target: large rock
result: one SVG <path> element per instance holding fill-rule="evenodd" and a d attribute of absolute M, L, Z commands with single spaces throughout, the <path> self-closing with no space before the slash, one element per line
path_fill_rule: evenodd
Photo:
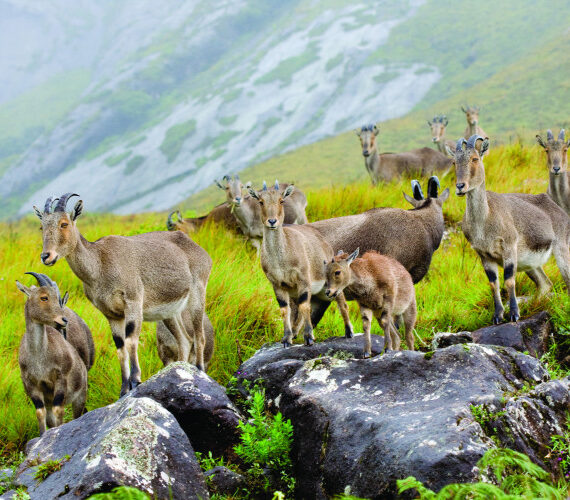
<path fill-rule="evenodd" d="M 237 426 L 241 418 L 239 412 L 227 396 L 224 388 L 216 382 L 205 373 L 189 363 L 179 362 L 171 364 L 139 386 L 129 394 L 129 398 L 150 397 L 172 413 L 188 437 L 195 450 L 204 453 L 211 451 L 217 456 L 228 449 L 239 440 L 239 432 Z"/>
<path fill-rule="evenodd" d="M 524 320 L 521 320 L 515 323 L 510 322 L 483 328 L 472 332 L 473 343 L 511 347 L 519 351 L 526 351 L 531 355 L 539 358 L 548 350 L 548 342 L 552 329 L 549 315 L 546 311 L 542 311 Z"/>
<path fill-rule="evenodd" d="M 303 362 L 299 359 L 286 360 L 280 350 L 264 348 L 240 368 L 241 375 L 251 380 L 262 374 L 268 375 L 275 401 L 285 418 L 290 418 L 294 426 L 294 443 L 292 453 L 297 481 L 297 495 L 301 498 L 327 498 L 347 491 L 356 496 L 368 498 L 390 498 L 396 495 L 396 480 L 413 475 L 435 491 L 449 483 L 473 481 L 477 476 L 476 463 L 488 449 L 497 445 L 472 415 L 471 405 L 481 405 L 489 411 L 505 411 L 514 449 L 528 451 L 520 442 L 531 443 L 533 428 L 544 426 L 544 436 L 561 431 L 567 399 L 565 386 L 541 384 L 530 394 L 523 396 L 538 410 L 519 415 L 515 403 L 525 407 L 521 393 L 530 386 L 548 380 L 548 373 L 538 360 L 509 348 L 464 344 L 425 353 L 408 351 L 392 352 L 366 360 L 324 357 Z M 271 374 L 271 366 L 282 367 L 289 362 L 290 370 L 280 370 L 281 381 Z M 265 370 L 257 366 L 257 356 L 264 360 Z M 246 364 L 257 369 L 243 374 Z M 547 401 L 549 397 L 553 402 L 550 407 Z"/>
<path fill-rule="evenodd" d="M 153 400 L 146 398 L 131 398 L 127 397 L 114 404 L 89 412 L 78 419 L 56 428 L 48 430 L 42 437 L 30 444 L 27 458 L 18 469 L 18 481 L 27 487 L 32 500 L 65 499 L 84 499 L 95 493 L 109 491 L 119 485 L 133 486 L 149 493 L 154 498 L 209 498 L 205 482 L 190 442 L 173 416 Z M 39 463 L 61 459 L 67 455 L 71 458 L 63 460 L 61 469 L 53 473 L 42 482 L 38 483 L 32 479 L 29 468 Z"/>
<path fill-rule="evenodd" d="M 344 337 L 332 337 L 310 346 L 296 344 L 285 349 L 281 343 L 268 343 L 264 345 L 249 359 L 243 363 L 235 374 L 238 381 L 245 379 L 252 381 L 262 379 L 268 397 L 273 398 L 281 392 L 283 381 L 294 375 L 303 365 L 305 361 L 325 356 L 331 356 L 341 359 L 347 359 L 362 358 L 364 347 L 364 341 L 363 334 L 356 334 L 351 340 Z M 372 357 L 380 354 L 384 347 L 384 336 L 371 335 L 372 343 Z"/>

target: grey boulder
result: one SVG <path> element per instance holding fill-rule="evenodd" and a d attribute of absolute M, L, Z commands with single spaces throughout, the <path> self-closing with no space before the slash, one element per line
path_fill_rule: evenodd
<path fill-rule="evenodd" d="M 182 429 L 186 434 L 195 450 L 204 453 L 211 451 L 214 455 L 218 455 L 231 448 L 239 439 L 238 423 L 242 417 L 227 395 L 224 388 L 217 383 L 204 372 L 199 370 L 193 365 L 183 362 L 177 362 L 169 365 L 140 385 L 129 394 L 130 398 L 149 397 L 168 410 L 175 417 Z"/>
<path fill-rule="evenodd" d="M 275 405 L 294 424 L 294 440 L 292 454 L 297 482 L 297 498 L 327 498 L 347 492 L 363 498 L 391 498 L 397 495 L 396 480 L 413 475 L 435 491 L 452 482 L 470 482 L 477 478 L 476 462 L 496 443 L 471 413 L 471 405 L 480 405 L 492 411 L 503 410 L 510 420 L 506 423 L 514 440 L 513 448 L 525 451 L 519 442 L 530 441 L 532 434 L 529 422 L 535 427 L 550 422 L 543 436 L 559 431 L 564 421 L 564 387 L 544 385 L 550 376 L 538 360 L 509 348 L 464 344 L 425 353 L 409 351 L 392 352 L 366 360 L 325 356 L 306 361 L 295 359 L 287 360 L 279 350 L 265 347 L 239 368 L 246 369 L 245 377 L 251 380 L 268 374 Z M 505 406 L 520 392 L 537 383 L 535 393 L 526 395 L 540 411 L 523 416 Z M 281 370 L 281 381 L 271 375 L 270 366 L 282 366 L 289 362 L 289 370 Z M 547 408 L 549 396 L 557 408 Z M 255 360 L 259 356 L 263 361 L 265 369 Z"/>
<path fill-rule="evenodd" d="M 28 455 L 17 471 L 18 481 L 26 485 L 32 499 L 45 500 L 57 498 L 82 499 L 98 492 L 106 492 L 120 485 L 132 486 L 147 492 L 154 498 L 209 498 L 204 478 L 196 459 L 194 451 L 187 437 L 171 414 L 152 399 L 126 397 L 114 404 L 92 411 L 73 421 L 48 431 L 28 446 Z M 38 463 L 63 459 L 61 469 L 53 473 L 40 483 L 33 480 L 31 467 Z"/>

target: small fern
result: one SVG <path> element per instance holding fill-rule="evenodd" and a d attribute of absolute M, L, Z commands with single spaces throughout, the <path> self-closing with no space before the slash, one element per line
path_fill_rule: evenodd
<path fill-rule="evenodd" d="M 421 482 L 412 476 L 397 482 L 399 494 L 415 488 L 421 500 L 468 499 L 484 499 L 491 498 L 499 500 L 508 499 L 527 499 L 544 498 L 566 500 L 568 493 L 568 485 L 565 481 L 558 485 L 552 484 L 549 473 L 532 462 L 528 456 L 510 449 L 496 448 L 487 451 L 477 464 L 480 471 L 480 482 L 474 483 L 452 484 L 446 486 L 437 493 L 424 486 Z M 482 477 L 487 475 L 492 476 L 497 485 L 481 481 Z"/>
<path fill-rule="evenodd" d="M 87 498 L 90 500 L 149 500 L 152 498 L 145 492 L 137 489 L 137 488 L 125 486 L 119 486 L 121 487 L 114 488 L 111 492 L 99 493 L 93 495 Z"/>

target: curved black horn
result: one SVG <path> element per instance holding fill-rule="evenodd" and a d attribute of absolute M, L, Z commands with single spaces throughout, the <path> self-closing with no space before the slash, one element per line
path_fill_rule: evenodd
<path fill-rule="evenodd" d="M 559 140 L 564 141 L 565 137 L 565 130 L 563 129 L 561 129 L 558 137 Z"/>
<path fill-rule="evenodd" d="M 227 174 L 223 176 L 222 179 L 223 180 L 228 181 L 228 183 L 231 179 L 231 177 Z"/>
<path fill-rule="evenodd" d="M 50 286 L 52 287 L 56 284 L 46 275 L 41 273 L 29 272 L 25 272 L 25 274 L 27 274 L 31 275 L 35 277 L 40 287 L 41 286 Z"/>
<path fill-rule="evenodd" d="M 547 131 L 547 140 L 554 140 L 554 137 L 552 132 L 549 128 Z"/>
<path fill-rule="evenodd" d="M 170 230 L 174 228 L 174 222 L 172 219 L 172 217 L 175 212 L 174 211 L 169 213 L 167 220 L 167 228 Z"/>
<path fill-rule="evenodd" d="M 66 206 L 69 199 L 74 196 L 79 196 L 79 194 L 73 193 L 66 193 L 60 197 L 58 202 L 54 209 L 54 212 L 65 212 L 66 210 Z"/>
<path fill-rule="evenodd" d="M 477 140 L 484 140 L 484 138 L 476 133 L 469 138 L 467 142 L 467 146 L 471 148 L 475 148 L 475 147 Z"/>
<path fill-rule="evenodd" d="M 456 146 L 456 151 L 461 151 L 463 147 L 463 145 L 467 143 L 467 141 L 463 137 L 459 139 L 458 140 Z"/>
<path fill-rule="evenodd" d="M 428 181 L 428 197 L 431 198 L 437 198 L 438 196 L 438 191 L 440 187 L 440 183 L 438 177 L 436 176 L 431 176 Z"/>
<path fill-rule="evenodd" d="M 417 180 L 412 180 L 411 183 L 412 190 L 414 199 L 419 201 L 424 199 L 424 195 L 420 184 Z"/>
<path fill-rule="evenodd" d="M 54 197 L 48 197 L 45 203 L 44 208 L 44 213 L 45 213 L 49 214 L 51 211 L 53 202 L 56 201 L 52 198 Z M 56 199 L 57 201 L 57 198 Z"/>

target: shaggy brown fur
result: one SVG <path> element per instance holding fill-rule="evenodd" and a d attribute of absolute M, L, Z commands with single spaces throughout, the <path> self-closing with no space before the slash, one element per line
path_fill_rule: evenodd
<path fill-rule="evenodd" d="M 94 242 L 87 241 L 80 233 L 75 221 L 81 213 L 83 205 L 81 199 L 70 214 L 65 212 L 65 206 L 72 193 L 67 193 L 61 197 L 55 209 L 51 212 L 52 200 L 47 199 L 43 213 L 36 209 L 36 213 L 42 222 L 43 250 L 41 257 L 44 264 L 50 266 L 55 264 L 59 258 L 65 258 L 72 270 L 82 281 L 87 298 L 103 313 L 109 322 L 121 367 L 122 377 L 121 396 L 140 383 L 141 374 L 138 359 L 138 341 L 143 321 L 162 321 L 176 338 L 179 348 L 179 360 L 188 360 L 192 341 L 196 350 L 195 363 L 200 369 L 204 368 L 203 353 L 205 342 L 203 327 L 206 288 L 212 262 L 208 254 L 181 231 L 145 233 L 127 237 L 121 236 L 106 236 Z M 181 314 L 186 308 L 191 314 L 191 330 L 182 322 Z"/>
<path fill-rule="evenodd" d="M 363 327 L 365 338 L 364 358 L 369 357 L 371 353 L 371 320 L 374 315 L 385 334 L 385 349 L 399 349 L 400 343 L 398 332 L 393 320 L 397 318 L 404 323 L 406 342 L 409 350 L 414 350 L 413 330 L 416 320 L 416 307 L 415 292 L 411 276 L 399 262 L 389 257 L 370 251 L 364 254 L 361 258 L 357 258 L 359 251 L 358 249 L 349 256 L 345 253 L 337 254 L 326 266 L 326 295 L 333 298 L 338 294 L 344 292 L 348 300 L 356 300 L 359 305 L 363 322 Z"/>
<path fill-rule="evenodd" d="M 467 139 L 474 135 L 479 135 L 484 138 L 488 138 L 488 136 L 482 128 L 478 125 L 480 108 L 476 106 L 467 106 L 467 108 L 461 107 L 462 111 L 466 114 L 467 126 L 464 133 L 464 138 Z"/>
<path fill-rule="evenodd" d="M 195 218 L 184 218 L 179 210 L 171 212 L 167 219 L 166 226 L 169 231 L 175 231 L 179 230 L 189 235 L 197 230 L 206 223 L 212 222 L 223 225 L 230 230 L 239 231 L 240 229 L 230 208 L 225 202 L 213 208 L 207 215 Z M 176 214 L 176 220 L 172 217 Z"/>
<path fill-rule="evenodd" d="M 279 305 L 284 326 L 284 334 L 282 341 L 285 347 L 289 346 L 304 324 L 304 340 L 306 345 L 312 345 L 314 341 L 313 329 L 311 321 L 311 297 L 316 296 L 328 302 L 324 292 L 324 269 L 323 262 L 332 259 L 333 251 L 317 230 L 306 225 L 294 225 L 283 227 L 285 199 L 292 194 L 294 187 L 289 185 L 282 193 L 277 186 L 272 190 L 265 189 L 257 192 L 250 188 L 249 192 L 260 204 L 260 215 L 263 226 L 263 239 L 261 249 L 261 266 L 272 285 Z M 336 299 L 345 323 L 345 336 L 352 337 L 352 326 L 348 317 L 348 309 L 343 295 L 339 294 Z M 291 328 L 291 306 L 295 307 L 294 324 Z"/>
<path fill-rule="evenodd" d="M 475 134 L 466 142 L 464 138 L 458 141 L 454 157 L 457 182 L 456 194 L 467 198 L 466 208 L 462 223 L 462 229 L 467 239 L 480 258 L 490 283 L 495 303 L 494 324 L 503 321 L 504 309 L 501 300 L 497 266 L 503 267 L 505 284 L 509 295 L 510 319 L 516 322 L 519 318 L 519 311 L 515 293 L 515 277 L 517 271 L 525 271 L 538 287 L 539 294 L 544 294 L 551 288 L 551 282 L 541 268 L 553 253 L 570 294 L 570 218 L 547 194 L 535 195 L 519 193 L 505 194 L 486 191 L 483 158 L 488 151 L 489 141 Z"/>
<path fill-rule="evenodd" d="M 165 366 L 180 359 L 179 354 L 178 345 L 176 339 L 162 321 L 157 322 L 157 329 L 156 333 L 158 353 L 160 359 Z M 203 320 L 204 333 L 205 337 L 204 358 L 204 365 L 206 372 L 213 353 L 215 344 L 213 327 L 209 317 L 205 314 Z M 191 316 L 188 310 L 182 311 L 182 320 L 187 329 L 192 329 Z M 191 362 L 195 357 L 195 350 L 193 342 L 192 344 L 188 361 Z"/>
<path fill-rule="evenodd" d="M 551 131 L 547 130 L 547 139 L 546 143 L 538 134 L 536 137 L 538 142 L 544 149 L 546 153 L 549 172 L 549 184 L 547 193 L 553 200 L 558 205 L 570 216 L 570 177 L 568 173 L 568 162 L 567 153 L 570 140 L 565 141 L 565 132 L 562 128 L 556 141 Z"/>
<path fill-rule="evenodd" d="M 29 288 L 18 282 L 16 287 L 28 297 L 25 308 L 26 331 L 21 341 L 19 351 L 19 362 L 22 381 L 26 392 L 35 406 L 40 435 L 44 433 L 47 426 L 56 427 L 63 423 L 65 405 L 72 405 L 74 418 L 78 418 L 84 411 L 87 393 L 87 368 L 77 351 L 64 337 L 59 330 L 68 327 L 68 333 L 73 333 L 76 338 L 80 332 L 72 332 L 75 327 L 69 324 L 66 317 L 69 311 L 65 306 L 67 295 L 62 299 L 56 285 L 44 280 L 44 285 L 37 287 L 33 286 Z M 35 275 L 40 277 L 47 277 L 43 275 Z"/>
<path fill-rule="evenodd" d="M 388 153 L 380 154 L 378 150 L 378 142 L 376 138 L 379 132 L 378 126 L 370 124 L 355 131 L 360 140 L 366 168 L 374 186 L 380 180 L 387 182 L 395 178 L 399 178 L 403 175 L 420 175 L 425 176 L 433 174 L 437 171 L 444 172 L 451 168 L 451 160 L 446 156 L 431 148 L 425 147 L 402 153 Z"/>

